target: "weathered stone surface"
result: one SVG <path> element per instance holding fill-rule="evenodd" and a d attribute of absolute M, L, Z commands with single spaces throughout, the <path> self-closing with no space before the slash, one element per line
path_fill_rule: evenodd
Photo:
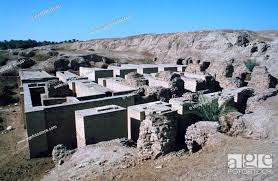
<path fill-rule="evenodd" d="M 252 88 L 248 87 L 240 87 L 242 88 L 238 88 L 224 89 L 222 90 L 221 97 L 228 97 L 232 96 L 234 98 L 233 103 L 233 105 L 230 105 L 236 107 L 236 109 L 240 112 L 244 113 L 246 108 L 246 105 L 248 98 L 253 96 L 254 94 L 254 90 Z"/>
<path fill-rule="evenodd" d="M 186 68 L 186 72 L 193 73 L 198 73 L 202 72 L 202 69 L 205 69 L 204 68 L 201 64 L 197 63 L 191 63 L 189 64 L 188 64 Z M 201 66 L 203 68 L 201 69 Z"/>
<path fill-rule="evenodd" d="M 123 80 L 123 84 L 124 83 L 133 87 L 138 87 L 146 85 L 148 85 L 148 80 L 144 78 L 144 76 L 135 72 L 130 72 L 132 73 L 127 73 L 129 74 L 125 75 L 125 79 Z"/>
<path fill-rule="evenodd" d="M 94 62 L 96 63 L 90 62 L 91 66 L 98 68 L 108 69 L 106 68 L 108 68 L 108 64 L 103 62 Z"/>
<path fill-rule="evenodd" d="M 228 113 L 221 116 L 220 115 L 219 122 L 219 126 L 220 124 L 219 131 L 224 133 L 228 133 L 232 126 L 235 121 L 240 118 L 243 114 L 239 112 L 228 112 Z"/>
<path fill-rule="evenodd" d="M 269 45 L 264 42 L 260 43 L 262 44 L 261 48 L 261 52 L 263 52 L 263 53 L 267 51 L 267 49 L 271 46 Z"/>
<path fill-rule="evenodd" d="M 245 86 L 245 79 L 247 76 L 247 75 L 249 72 L 246 68 L 243 63 L 232 63 L 231 61 L 229 62 L 213 62 L 206 71 L 207 72 L 215 77 L 216 81 L 220 82 L 219 83 L 220 87 L 225 88 L 237 88 Z"/>
<path fill-rule="evenodd" d="M 184 85 L 184 81 L 179 77 L 175 77 L 175 78 L 171 80 L 170 85 L 171 87 L 170 88 L 172 95 L 172 97 L 178 97 L 183 96 L 181 95 L 185 92 Z"/>
<path fill-rule="evenodd" d="M 233 66 L 234 67 L 233 76 L 234 78 L 238 78 L 242 80 L 250 80 L 250 77 L 251 73 L 243 63 L 234 63 Z"/>
<path fill-rule="evenodd" d="M 177 123 L 173 114 L 169 113 L 171 114 L 166 115 L 165 113 L 164 115 L 152 114 L 148 115 L 145 120 L 141 123 L 140 128 L 139 138 L 137 142 L 138 157 L 143 160 L 146 159 L 150 159 L 150 158 L 154 159 L 160 156 L 168 153 L 172 151 L 174 151 L 177 131 Z"/>
<path fill-rule="evenodd" d="M 259 105 L 268 98 L 273 96 L 277 95 L 278 91 L 278 88 L 271 88 L 254 96 L 249 98 L 247 101 L 245 113 L 250 113 L 254 112 L 254 111 L 258 105 Z"/>
<path fill-rule="evenodd" d="M 69 85 L 64 83 L 64 82 L 56 80 L 52 80 L 54 81 L 50 81 L 48 85 L 48 96 L 51 97 L 63 97 L 72 96 L 73 94 L 71 90 L 69 89 Z"/>
<path fill-rule="evenodd" d="M 142 86 L 137 92 L 137 94 L 143 96 L 144 99 L 155 101 L 159 101 L 168 102 L 172 97 L 172 96 L 171 92 L 169 88 L 160 87 L 146 86 Z"/>
<path fill-rule="evenodd" d="M 189 151 L 192 153 L 197 151 L 203 147 L 209 140 L 210 143 L 214 143 L 218 142 L 219 136 L 222 135 L 218 132 L 217 132 L 219 125 L 217 122 L 204 121 L 200 121 L 188 127 L 185 136 L 185 142 Z"/>
<path fill-rule="evenodd" d="M 210 65 L 210 62 L 206 61 L 204 61 L 200 63 L 200 69 L 201 71 L 205 71 Z"/>
<path fill-rule="evenodd" d="M 227 134 L 231 136 L 239 136 L 243 134 L 246 128 L 244 121 L 240 115 L 239 117 L 234 120 L 233 121 L 232 125 L 230 129 Z"/>
<path fill-rule="evenodd" d="M 64 145 L 60 144 L 58 145 L 53 148 L 52 155 L 52 159 L 56 165 L 57 164 L 61 161 L 59 160 L 61 160 L 69 158 L 74 152 L 73 150 L 68 150 Z"/>
<path fill-rule="evenodd" d="M 238 78 L 221 78 L 219 79 L 220 85 L 223 88 L 239 88 L 244 86 L 245 85 L 243 80 Z"/>
<path fill-rule="evenodd" d="M 253 87 L 256 93 L 260 93 L 265 91 L 270 88 L 275 88 L 278 82 L 277 78 L 276 78 L 269 74 L 267 68 L 264 66 L 255 66 L 253 70 L 251 75 L 251 79 L 249 83 L 248 82 L 248 86 Z"/>
<path fill-rule="evenodd" d="M 163 71 L 155 74 L 155 78 L 159 80 L 165 81 L 169 82 L 170 86 L 170 90 L 172 95 L 175 97 L 176 97 L 183 96 L 181 95 L 185 92 L 184 85 L 184 81 L 180 78 L 181 76 L 179 74 L 168 71 Z"/>
<path fill-rule="evenodd" d="M 250 51 L 252 53 L 254 53 L 258 51 L 258 47 L 257 46 L 253 46 Z"/>
<path fill-rule="evenodd" d="M 237 40 L 235 44 L 238 46 L 242 46 L 246 47 L 248 44 L 249 43 L 248 34 L 244 33 L 240 35 L 237 37 Z"/>
<path fill-rule="evenodd" d="M 183 94 L 182 96 L 184 99 L 184 101 L 192 101 L 196 102 L 198 99 L 199 95 L 196 93 L 186 92 L 188 93 Z"/>

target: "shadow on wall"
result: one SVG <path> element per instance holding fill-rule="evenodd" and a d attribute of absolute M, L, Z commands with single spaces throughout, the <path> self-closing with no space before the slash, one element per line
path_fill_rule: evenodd
<path fill-rule="evenodd" d="M 199 121 L 201 121 L 201 118 L 194 114 L 188 114 L 184 115 L 178 115 L 177 120 L 177 130 L 176 145 L 176 149 L 177 151 L 183 149 L 184 149 L 188 150 L 186 145 L 185 142 L 185 135 L 187 128 L 193 124 L 194 124 Z"/>

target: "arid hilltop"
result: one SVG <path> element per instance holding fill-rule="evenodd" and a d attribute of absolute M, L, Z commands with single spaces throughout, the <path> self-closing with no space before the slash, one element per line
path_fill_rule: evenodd
<path fill-rule="evenodd" d="M 211 62 L 218 61 L 228 61 L 232 60 L 241 62 L 250 59 L 254 59 L 262 65 L 266 65 L 272 75 L 278 76 L 277 68 L 278 66 L 277 60 L 278 54 L 278 31 L 258 31 L 236 30 L 213 30 L 209 31 L 203 31 L 161 34 L 148 34 L 126 37 L 127 38 L 98 39 L 80 42 L 51 45 L 21 50 L 16 49 L 10 51 L 10 55 L 8 63 L 21 58 L 28 57 L 36 62 L 30 63 L 25 62 L 25 67 L 31 67 L 44 69 L 48 72 L 53 72 L 57 70 L 62 66 L 62 70 L 75 69 L 80 65 L 85 66 L 92 65 L 98 67 L 102 67 L 103 58 L 105 58 L 104 63 L 110 64 L 113 63 L 173 63 L 184 64 L 191 61 L 207 61 Z M 36 59 L 36 54 L 39 54 L 39 60 Z"/>
<path fill-rule="evenodd" d="M 112 50 L 120 54 L 123 52 L 137 52 L 161 63 L 174 63 L 181 59 L 187 60 L 188 59 L 206 61 L 227 61 L 233 59 L 237 61 L 243 61 L 249 58 L 255 59 L 263 64 L 267 65 L 271 72 L 276 70 L 273 66 L 277 67 L 278 31 L 258 31 L 236 30 L 219 30 L 215 31 L 202 31 L 177 33 L 159 34 L 147 34 L 123 38 L 105 39 L 99 39 L 82 42 L 78 42 L 70 44 L 55 45 L 54 47 L 70 50 L 84 50 L 93 49 L 97 51 Z M 114 55 L 109 55 L 103 54 L 112 58 Z M 130 57 L 131 60 L 136 57 Z"/>

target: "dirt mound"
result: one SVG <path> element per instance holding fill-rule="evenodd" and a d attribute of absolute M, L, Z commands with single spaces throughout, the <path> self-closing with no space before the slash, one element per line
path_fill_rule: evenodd
<path fill-rule="evenodd" d="M 50 180 L 60 180 L 62 177 L 62 180 L 72 180 L 80 178 L 85 178 L 89 176 L 91 180 L 95 180 L 97 176 L 109 173 L 113 170 L 121 169 L 122 168 L 126 168 L 136 164 L 136 148 L 132 147 L 128 147 L 124 145 L 120 139 L 110 141 L 97 143 L 98 144 L 90 145 L 77 149 L 77 151 L 72 155 L 70 159 L 65 161 L 62 165 L 57 165 L 49 174 L 45 176 L 43 180 L 47 181 Z"/>

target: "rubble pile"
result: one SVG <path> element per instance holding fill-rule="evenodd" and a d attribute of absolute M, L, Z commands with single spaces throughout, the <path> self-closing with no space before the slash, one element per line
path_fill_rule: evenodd
<path fill-rule="evenodd" d="M 146 117 L 146 119 L 141 123 L 140 127 L 139 140 L 138 138 L 137 145 L 138 155 L 140 159 L 144 160 L 145 159 L 156 158 L 160 156 L 168 153 L 175 150 L 175 146 L 177 123 L 173 115 L 172 114 L 168 115 L 163 115 L 163 116 L 156 114 L 151 114 Z"/>

